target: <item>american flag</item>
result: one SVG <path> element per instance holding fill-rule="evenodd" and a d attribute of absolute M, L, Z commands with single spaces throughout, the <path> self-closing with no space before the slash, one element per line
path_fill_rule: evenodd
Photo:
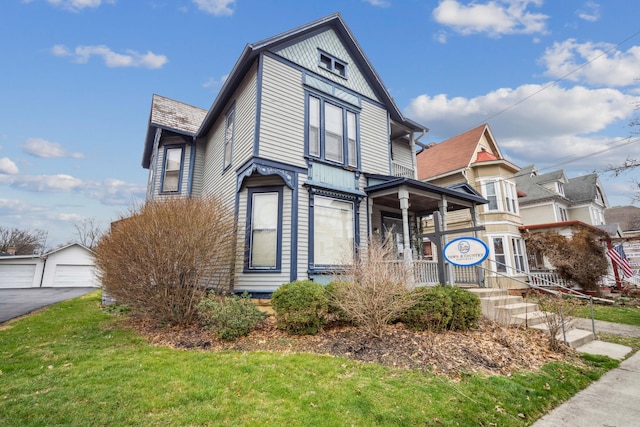
<path fill-rule="evenodd" d="M 619 266 L 622 270 L 625 277 L 629 277 L 633 276 L 633 271 L 630 263 L 624 251 L 622 244 L 619 244 L 607 251 L 607 255 L 611 258 L 613 264 Z"/>

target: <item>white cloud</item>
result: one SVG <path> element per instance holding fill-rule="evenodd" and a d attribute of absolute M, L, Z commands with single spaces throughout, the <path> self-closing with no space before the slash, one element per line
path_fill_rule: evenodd
<path fill-rule="evenodd" d="M 469 99 L 461 97 L 450 98 L 445 94 L 433 96 L 421 95 L 413 99 L 405 111 L 407 115 L 430 127 L 433 133 L 449 138 L 475 125 L 490 120 L 491 126 L 498 125 L 504 138 L 513 138 L 527 135 L 539 140 L 559 135 L 586 134 L 601 131 L 606 127 L 616 121 L 630 118 L 634 111 L 633 104 L 635 98 L 614 89 L 590 89 L 579 86 L 568 89 L 552 86 L 543 89 L 542 85 L 522 85 L 516 89 L 502 88 L 481 96 Z M 506 110 L 506 111 L 490 119 L 490 115 Z"/>
<path fill-rule="evenodd" d="M 0 173 L 3 174 L 11 174 L 9 175 L 18 174 L 19 170 L 16 164 L 11 160 L 7 157 L 2 157 L 4 158 L 0 158 Z"/>
<path fill-rule="evenodd" d="M 564 77 L 568 80 L 579 81 L 593 85 L 601 85 L 611 87 L 622 87 L 637 84 L 640 76 L 640 46 L 632 46 L 625 52 L 613 49 L 614 45 L 606 43 L 579 43 L 574 39 L 569 39 L 562 42 L 555 42 L 552 47 L 546 49 L 540 61 L 547 68 L 545 75 L 556 78 Z"/>
<path fill-rule="evenodd" d="M 141 67 L 153 69 L 161 68 L 168 62 L 168 58 L 164 55 L 159 55 L 149 51 L 145 53 L 140 53 L 133 50 L 126 50 L 125 54 L 117 53 L 104 45 L 82 46 L 78 46 L 72 51 L 64 45 L 56 45 L 51 48 L 51 52 L 54 56 L 67 57 L 72 57 L 76 63 L 87 63 L 92 56 L 98 56 L 102 57 L 106 66 L 111 68 L 122 67 Z"/>
<path fill-rule="evenodd" d="M 633 97 L 614 89 L 591 89 L 579 86 L 568 89 L 552 86 L 545 89 L 540 85 L 524 85 L 514 89 L 503 88 L 475 98 L 449 97 L 444 94 L 433 96 L 422 95 L 414 99 L 405 110 L 406 115 L 428 126 L 432 130 L 421 140 L 438 142 L 456 135 L 484 122 L 488 122 L 500 148 L 508 160 L 519 166 L 534 164 L 540 169 L 551 170 L 564 169 L 570 177 L 603 169 L 609 165 L 621 164 L 626 157 L 640 158 L 640 139 L 628 140 L 602 134 L 613 124 L 628 121 L 634 113 Z M 623 200 L 630 194 L 608 192 L 608 197 Z M 503 112 L 490 119 L 492 113 Z M 622 137 L 627 131 L 621 126 Z"/>
<path fill-rule="evenodd" d="M 230 74 L 226 74 L 217 79 L 214 77 L 209 78 L 202 86 L 205 88 L 210 89 L 220 89 Z"/>
<path fill-rule="evenodd" d="M 388 1 L 384 0 L 361 0 L 363 1 L 377 7 L 388 7 L 392 4 Z"/>
<path fill-rule="evenodd" d="M 235 0 L 192 0 L 194 4 L 198 7 L 198 9 L 210 14 L 217 16 L 227 16 L 231 15 L 235 12 L 232 7 L 235 6 Z"/>
<path fill-rule="evenodd" d="M 0 215 L 6 216 L 13 215 L 21 215 L 26 213 L 35 212 L 41 212 L 45 211 L 45 208 L 32 205 L 32 204 L 20 200 L 12 199 L 8 199 L 0 198 Z"/>
<path fill-rule="evenodd" d="M 79 12 L 83 9 L 88 8 L 96 8 L 100 7 L 104 3 L 108 3 L 112 4 L 115 3 L 115 0 L 53 0 L 45 0 L 50 4 L 57 7 L 71 11 L 75 12 Z M 30 3 L 34 0 L 23 0 L 23 3 Z"/>
<path fill-rule="evenodd" d="M 63 148 L 61 144 L 47 141 L 47 140 L 40 138 L 28 138 L 24 145 L 23 149 L 25 152 L 36 157 L 43 158 L 60 158 L 65 157 L 78 158 L 82 158 L 85 156 L 81 153 L 75 153 L 69 152 Z"/>
<path fill-rule="evenodd" d="M 587 1 L 583 8 L 579 9 L 577 13 L 580 18 L 587 21 L 592 22 L 598 21 L 600 18 L 600 5 L 593 1 Z"/>
<path fill-rule="evenodd" d="M 504 34 L 530 34 L 547 32 L 546 23 L 548 16 L 543 14 L 530 12 L 526 10 L 530 5 L 538 6 L 542 5 L 542 0 L 494 0 L 483 3 L 477 2 L 472 2 L 466 5 L 454 0 L 442 0 L 433 11 L 433 17 L 438 23 L 450 27 L 455 31 L 463 35 L 485 33 L 493 37 L 498 37 Z"/>
<path fill-rule="evenodd" d="M 59 192 L 64 193 L 76 193 L 97 200 L 106 205 L 117 205 L 130 206 L 134 200 L 144 200 L 146 189 L 145 185 L 129 183 L 115 179 L 107 179 L 103 181 L 87 181 L 64 174 L 57 174 L 55 175 L 0 175 L 0 185 L 6 185 L 15 189 L 33 192 L 55 193 Z"/>

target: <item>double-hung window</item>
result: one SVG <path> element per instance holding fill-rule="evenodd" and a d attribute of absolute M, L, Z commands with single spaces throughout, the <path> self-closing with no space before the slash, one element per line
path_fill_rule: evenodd
<path fill-rule="evenodd" d="M 506 211 L 516 214 L 517 212 L 517 206 L 516 191 L 515 186 L 512 182 L 504 181 L 505 199 Z"/>
<path fill-rule="evenodd" d="M 162 193 L 173 192 L 179 192 L 184 152 L 183 147 L 166 147 L 164 153 L 164 160 L 162 182 Z"/>
<path fill-rule="evenodd" d="M 507 270 L 506 259 L 506 255 L 504 245 L 504 241 L 502 237 L 493 238 L 493 244 L 494 254 L 496 266 L 496 272 L 506 272 Z"/>
<path fill-rule="evenodd" d="M 234 134 L 235 124 L 235 108 L 232 108 L 227 114 L 225 118 L 224 139 L 224 164 L 223 168 L 225 169 L 230 166 L 232 159 L 232 151 Z"/>
<path fill-rule="evenodd" d="M 342 265 L 351 260 L 354 253 L 354 231 L 355 227 L 354 216 L 354 202 L 315 195 L 313 205 L 313 250 L 315 266 L 321 266 Z"/>
<path fill-rule="evenodd" d="M 308 156 L 319 158 L 326 161 L 356 168 L 358 164 L 357 155 L 357 114 L 343 106 L 328 101 L 318 97 L 310 95 L 308 99 L 308 113 L 307 117 L 308 129 Z"/>
<path fill-rule="evenodd" d="M 525 258 L 524 251 L 524 245 L 522 239 L 516 238 L 512 238 L 512 246 L 516 272 L 526 272 Z"/>
<path fill-rule="evenodd" d="M 248 234 L 248 257 L 247 264 L 248 270 L 259 271 L 280 269 L 280 254 L 282 203 L 282 188 L 258 188 L 249 190 L 248 222 L 247 226 Z"/>
<path fill-rule="evenodd" d="M 487 182 L 485 185 L 485 198 L 489 201 L 488 206 L 488 210 L 498 210 L 498 197 L 496 185 L 496 182 Z"/>

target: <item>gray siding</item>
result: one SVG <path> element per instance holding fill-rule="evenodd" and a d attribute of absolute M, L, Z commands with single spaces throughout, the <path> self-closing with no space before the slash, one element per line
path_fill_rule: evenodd
<path fill-rule="evenodd" d="M 332 29 L 331 29 L 277 51 L 278 54 L 301 66 L 350 89 L 362 94 L 372 99 L 379 101 L 362 73 L 356 65 L 355 60 L 351 57 L 338 36 Z M 325 69 L 318 64 L 318 49 L 321 49 L 347 64 L 347 78 L 345 78 Z"/>
<path fill-rule="evenodd" d="M 261 110 L 259 156 L 302 167 L 307 167 L 304 158 L 304 91 L 302 85 L 302 77 L 299 71 L 268 57 L 264 57 L 262 81 L 262 106 Z"/>
<path fill-rule="evenodd" d="M 363 171 L 367 173 L 382 174 L 390 175 L 389 147 L 388 128 L 388 118 L 386 110 L 367 102 L 363 102 L 360 117 L 360 141 L 362 165 Z"/>
<path fill-rule="evenodd" d="M 238 226 L 238 242 L 236 262 L 235 289 L 239 291 L 262 292 L 272 292 L 284 283 L 289 282 L 290 276 L 291 246 L 291 214 L 292 190 L 285 186 L 281 178 L 276 176 L 268 176 L 254 175 L 244 181 L 244 185 L 239 195 Z M 246 228 L 247 221 L 248 187 L 274 186 L 284 186 L 283 199 L 282 236 L 281 273 L 258 272 L 244 273 L 245 260 Z"/>
<path fill-rule="evenodd" d="M 412 156 L 411 149 L 408 143 L 401 141 L 393 140 L 392 144 L 393 162 L 409 169 L 413 169 L 412 162 Z"/>
<path fill-rule="evenodd" d="M 229 206 L 233 206 L 235 202 L 236 179 L 235 170 L 252 155 L 254 139 L 256 95 L 256 66 L 254 65 L 238 89 L 235 95 L 225 107 L 224 114 L 217 119 L 206 138 L 206 150 L 204 154 L 204 164 L 201 189 L 202 196 L 216 196 Z M 235 103 L 236 110 L 234 136 L 231 165 L 223 172 L 224 126 L 227 112 Z"/>

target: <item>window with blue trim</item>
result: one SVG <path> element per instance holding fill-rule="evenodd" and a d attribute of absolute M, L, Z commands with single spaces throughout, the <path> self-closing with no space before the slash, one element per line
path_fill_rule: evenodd
<path fill-rule="evenodd" d="M 355 225 L 354 202 L 350 201 L 315 195 L 313 199 L 313 263 L 315 267 L 321 266 L 344 265 L 346 260 L 352 259 L 355 248 Z"/>
<path fill-rule="evenodd" d="M 166 146 L 164 152 L 164 159 L 162 181 L 161 191 L 164 193 L 174 192 L 179 192 L 180 188 L 184 155 L 184 147 Z"/>
<path fill-rule="evenodd" d="M 225 169 L 230 166 L 232 159 L 232 151 L 234 135 L 235 125 L 235 108 L 231 108 L 227 113 L 225 120 L 224 141 L 224 164 L 223 168 Z"/>
<path fill-rule="evenodd" d="M 308 151 L 309 156 L 355 168 L 358 168 L 357 129 L 357 123 L 358 117 L 357 113 L 343 106 L 313 95 L 308 95 L 307 129 Z"/>
<path fill-rule="evenodd" d="M 264 187 L 260 188 L 250 188 L 248 194 L 247 225 L 247 258 L 246 269 L 250 271 L 279 271 L 281 267 L 281 239 L 282 233 L 281 229 L 282 219 L 282 187 Z"/>

